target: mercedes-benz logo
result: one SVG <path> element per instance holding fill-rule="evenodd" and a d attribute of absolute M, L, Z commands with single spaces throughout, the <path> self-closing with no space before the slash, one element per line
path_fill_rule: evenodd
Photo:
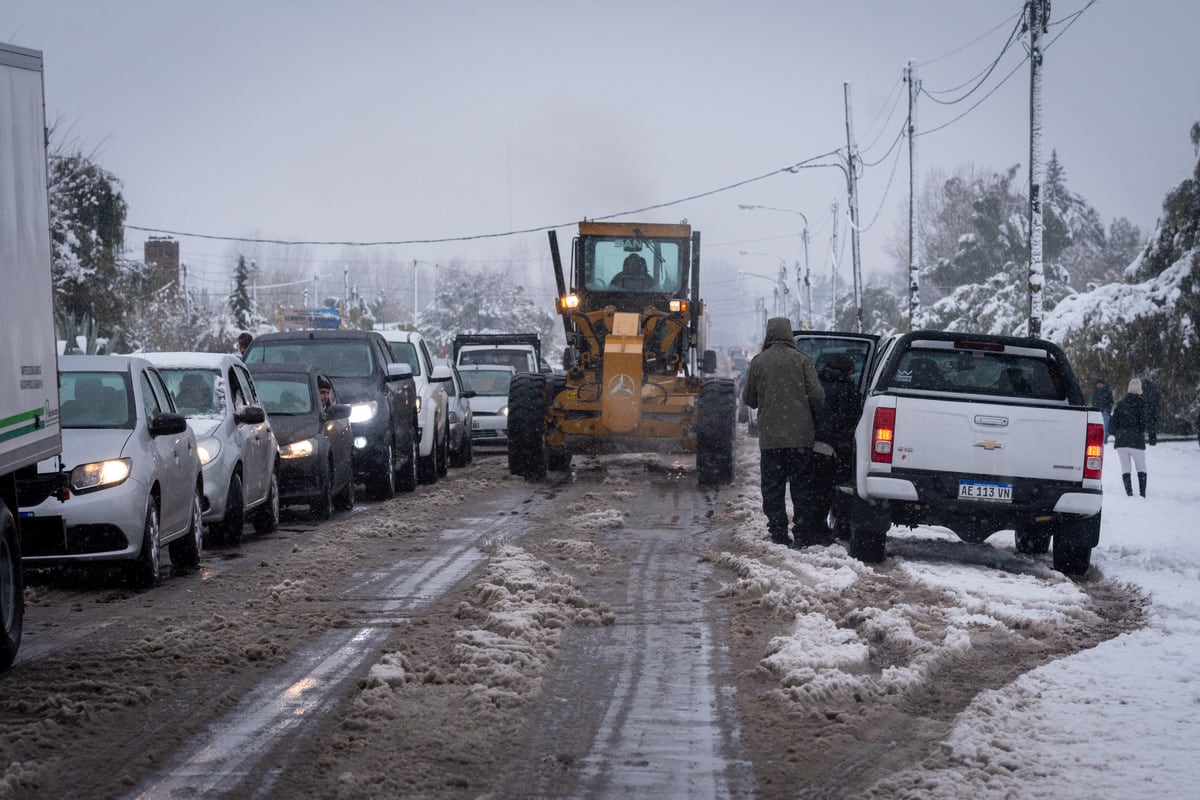
<path fill-rule="evenodd" d="M 635 392 L 635 384 L 632 378 L 628 374 L 620 373 L 611 378 L 608 382 L 608 393 L 611 395 L 623 395 L 632 396 Z"/>

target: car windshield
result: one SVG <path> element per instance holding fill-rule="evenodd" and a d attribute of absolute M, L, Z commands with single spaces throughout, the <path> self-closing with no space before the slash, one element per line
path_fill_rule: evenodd
<path fill-rule="evenodd" d="M 507 396 L 509 387 L 509 383 L 513 373 L 508 370 L 479 369 L 460 371 L 466 389 L 473 390 L 478 396 Z"/>
<path fill-rule="evenodd" d="M 216 371 L 208 369 L 172 369 L 160 369 L 169 390 L 174 398 L 177 410 L 188 417 L 221 415 L 224 407 L 224 394 Z"/>
<path fill-rule="evenodd" d="M 112 428 L 129 429 L 134 428 L 134 417 L 129 377 L 126 373 L 108 372 L 61 372 L 60 377 L 60 410 L 61 428 L 68 429 Z"/>
<path fill-rule="evenodd" d="M 298 376 L 294 378 L 255 376 L 255 384 L 260 398 L 267 412 L 273 415 L 303 414 L 312 412 L 314 405 L 307 376 Z"/>
<path fill-rule="evenodd" d="M 531 351 L 524 350 L 497 348 L 463 350 L 459 355 L 459 365 L 498 365 L 509 366 L 518 372 L 524 372 L 531 371 L 530 363 L 532 356 Z"/>
<path fill-rule="evenodd" d="M 307 339 L 303 340 L 268 341 L 256 340 L 246 355 L 246 363 L 292 363 L 316 366 L 331 377 L 346 377 L 357 378 L 370 377 L 374 371 L 374 364 L 370 345 L 368 341 Z"/>
<path fill-rule="evenodd" d="M 631 291 L 675 294 L 682 286 L 684 267 L 682 256 L 684 250 L 678 240 L 656 240 L 594 237 L 585 242 L 583 259 L 584 285 L 590 290 Z"/>

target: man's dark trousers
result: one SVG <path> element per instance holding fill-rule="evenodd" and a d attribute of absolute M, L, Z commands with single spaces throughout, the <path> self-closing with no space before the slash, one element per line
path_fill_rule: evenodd
<path fill-rule="evenodd" d="M 768 520 L 768 531 L 774 543 L 789 544 L 786 496 L 790 488 L 793 509 L 793 517 L 799 524 L 803 522 L 807 508 L 811 502 L 808 489 L 812 465 L 812 448 L 773 448 L 760 451 L 761 490 L 763 502 L 763 510 Z"/>

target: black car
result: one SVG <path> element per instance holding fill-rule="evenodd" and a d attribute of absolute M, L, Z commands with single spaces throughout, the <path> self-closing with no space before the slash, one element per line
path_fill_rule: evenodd
<path fill-rule="evenodd" d="M 342 401 L 352 406 L 350 419 L 354 438 L 354 473 L 363 482 L 370 499 L 389 499 L 397 490 L 414 491 L 417 482 L 416 457 L 417 427 L 416 391 L 410 366 L 393 362 L 388 342 L 378 332 L 355 330 L 312 330 L 262 334 L 256 337 L 243 358 L 250 366 L 289 363 L 315 366 L 333 379 Z"/>
<path fill-rule="evenodd" d="M 281 505 L 308 504 L 313 518 L 328 519 L 335 510 L 348 510 L 354 504 L 355 492 L 352 455 L 351 406 L 337 402 L 336 385 L 331 390 L 329 406 L 323 406 L 318 387 L 321 380 L 329 380 L 316 368 L 303 365 L 283 364 L 257 364 L 250 367 L 261 401 L 268 413 L 279 447 L 278 479 Z"/>

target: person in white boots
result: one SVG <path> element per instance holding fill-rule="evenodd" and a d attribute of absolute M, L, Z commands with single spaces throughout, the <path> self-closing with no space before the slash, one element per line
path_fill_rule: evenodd
<path fill-rule="evenodd" d="M 1146 440 L 1146 411 L 1141 382 L 1137 377 L 1129 381 L 1126 394 L 1113 410 L 1111 421 L 1111 427 L 1115 439 L 1114 443 L 1121 465 L 1123 483 L 1127 496 L 1132 496 L 1131 465 L 1136 468 L 1139 484 L 1140 495 L 1145 498 L 1147 477 L 1145 456 Z"/>

